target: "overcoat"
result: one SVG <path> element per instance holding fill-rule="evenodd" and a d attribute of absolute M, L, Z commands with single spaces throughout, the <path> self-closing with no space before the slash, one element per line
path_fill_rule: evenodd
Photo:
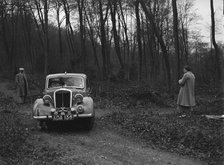
<path fill-rule="evenodd" d="M 189 71 L 188 72 L 187 71 L 179 81 L 180 86 L 181 84 L 180 90 L 178 95 L 177 104 L 183 106 L 195 106 L 195 90 L 194 92 L 195 84 L 195 77 L 193 73 Z"/>
<path fill-rule="evenodd" d="M 16 84 L 16 88 L 17 94 L 19 97 L 26 96 L 27 96 L 28 88 L 28 84 L 26 75 L 23 73 L 18 73 L 16 76 L 15 80 Z"/>

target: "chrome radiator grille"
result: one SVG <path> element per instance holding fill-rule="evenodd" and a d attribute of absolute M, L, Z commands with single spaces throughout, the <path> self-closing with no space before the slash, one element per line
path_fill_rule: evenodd
<path fill-rule="evenodd" d="M 66 107 L 64 108 L 68 108 L 70 107 L 70 103 L 71 99 L 70 101 L 71 96 L 71 92 L 70 91 L 60 90 L 59 92 L 58 90 L 55 94 L 55 107 L 57 108 Z"/>

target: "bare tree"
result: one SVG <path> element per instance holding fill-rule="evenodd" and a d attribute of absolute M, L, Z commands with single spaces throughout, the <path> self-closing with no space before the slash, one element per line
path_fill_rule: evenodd
<path fill-rule="evenodd" d="M 109 5 L 110 9 L 111 17 L 112 24 L 113 36 L 115 44 L 115 48 L 117 56 L 118 57 L 121 68 L 121 72 L 123 75 L 124 70 L 124 66 L 123 61 L 121 57 L 120 43 L 120 39 L 117 31 L 117 23 L 116 25 L 117 21 L 116 19 L 117 7 L 117 0 L 113 0 L 115 1 L 109 1 Z"/>
<path fill-rule="evenodd" d="M 94 60 L 98 70 L 98 74 L 101 71 L 99 61 L 97 54 L 97 44 L 96 39 L 98 35 L 98 31 L 97 33 L 95 33 L 97 30 L 97 26 L 96 21 L 97 21 L 96 17 L 96 13 L 94 12 L 94 4 L 89 4 L 89 6 L 85 7 L 85 17 L 87 21 L 87 25 L 88 27 L 87 32 L 90 38 L 91 43 L 93 50 Z M 93 11 L 95 14 L 94 16 Z"/>
<path fill-rule="evenodd" d="M 175 52 L 176 56 L 177 72 L 177 81 L 180 77 L 180 60 L 179 41 L 178 36 L 179 38 L 179 34 L 178 30 L 179 32 L 178 23 L 178 16 L 177 9 L 176 0 L 172 0 L 173 16 L 173 32 L 175 44 Z"/>
<path fill-rule="evenodd" d="M 37 12 L 38 21 L 35 14 L 35 11 L 33 11 L 33 6 L 30 1 L 27 1 L 29 4 L 31 12 L 32 12 L 33 18 L 35 21 L 37 28 L 38 29 L 40 33 L 39 37 L 40 37 L 44 54 L 44 74 L 46 75 L 48 72 L 48 67 L 49 49 L 49 44 L 48 27 L 48 23 L 49 25 L 48 19 L 48 15 L 49 7 L 50 3 L 49 0 L 34 0 L 34 4 L 36 8 L 35 9 Z M 39 20 L 40 24 L 38 22 Z M 45 10 L 42 10 L 43 9 Z"/>
<path fill-rule="evenodd" d="M 137 28 L 137 37 L 138 47 L 139 63 L 139 80 L 143 79 L 142 78 L 142 55 L 143 57 L 142 48 L 141 33 L 141 29 L 140 25 L 141 27 L 140 17 L 139 12 L 140 14 L 139 9 L 139 0 L 136 0 L 135 3 L 135 12 L 136 16 Z"/>
<path fill-rule="evenodd" d="M 81 49 L 81 55 L 82 61 L 81 59 L 83 66 L 83 70 L 85 70 L 86 64 L 86 46 L 85 42 L 86 38 L 85 29 L 85 19 L 84 15 L 85 7 L 85 3 L 84 5 L 85 0 L 77 0 L 78 6 L 79 17 L 80 33 Z"/>
<path fill-rule="evenodd" d="M 107 52 L 108 50 L 106 49 L 109 49 L 107 40 L 106 36 L 105 25 L 107 19 L 109 7 L 108 3 L 107 5 L 105 13 L 106 12 L 104 15 L 103 8 L 103 2 L 102 0 L 98 0 L 99 13 L 100 17 L 100 34 L 101 46 L 102 44 L 101 48 L 102 52 L 103 66 L 103 77 L 106 78 L 106 76 L 109 72 L 108 68 L 109 66 L 109 58 Z"/>
<path fill-rule="evenodd" d="M 7 17 L 7 12 L 8 14 L 7 7 L 7 3 L 6 1 L 2 1 L 0 2 L 1 4 L 1 11 L 0 9 L 1 13 L 0 12 L 1 16 L 0 14 L 1 22 L 1 28 L 2 34 L 1 32 L 3 42 L 5 49 L 8 59 L 7 58 L 7 63 L 10 63 L 9 59 L 10 60 L 12 61 L 13 60 L 9 58 L 11 58 L 10 45 L 9 46 L 10 41 L 8 41 L 9 36 L 8 38 L 7 36 L 8 32 L 7 31 L 8 24 Z"/>
<path fill-rule="evenodd" d="M 78 54 L 77 49 L 75 46 L 74 41 L 74 33 L 73 28 L 71 22 L 71 9 L 70 5 L 67 0 L 62 0 L 64 11 L 65 16 L 65 20 L 66 24 L 65 23 L 66 33 L 66 37 L 70 53 L 69 53 L 71 57 L 72 65 L 75 65 L 75 69 L 79 69 L 76 66 L 77 62 L 79 62 L 80 55 Z M 67 65 L 68 69 L 71 69 L 69 65 Z M 67 58 L 69 58 L 68 56 Z"/>
<path fill-rule="evenodd" d="M 127 78 L 129 81 L 130 77 L 130 45 L 128 33 L 127 18 L 127 4 L 125 4 L 126 6 L 126 17 L 125 19 L 124 12 L 124 7 L 122 7 L 122 1 L 118 1 L 118 3 L 120 11 L 120 15 L 121 19 L 120 17 L 121 24 L 123 28 L 124 31 L 126 44 L 125 44 L 127 48 L 126 47 L 127 56 L 127 60 L 126 58 L 127 62 L 126 62 L 127 64 L 127 70 L 126 68 L 127 74 Z"/>
<path fill-rule="evenodd" d="M 149 8 L 149 11 L 146 6 L 144 1 L 142 0 L 141 0 L 139 1 L 146 15 L 146 16 L 149 20 L 152 25 L 153 28 L 156 36 L 161 47 L 161 51 L 162 50 L 165 63 L 166 67 L 167 76 L 168 88 L 171 89 L 171 78 L 170 67 L 169 56 L 167 51 L 166 46 L 163 39 L 161 35 L 160 28 L 156 26 L 155 22 L 153 21 L 155 21 L 152 13 Z"/>
<path fill-rule="evenodd" d="M 61 25 L 64 20 L 65 16 L 63 19 L 60 19 L 61 10 L 63 6 L 62 2 L 60 1 L 62 0 L 57 0 L 53 3 L 55 3 L 56 17 L 58 29 L 58 34 L 59 50 L 60 58 L 61 58 L 63 65 L 64 63 L 63 52 L 62 37 L 62 30 Z"/>
<path fill-rule="evenodd" d="M 189 62 L 189 46 L 190 28 L 191 24 L 198 20 L 198 16 L 194 10 L 192 10 L 193 4 L 194 3 L 190 0 L 186 0 L 188 1 L 180 1 L 180 3 L 178 3 L 178 16 L 180 27 L 178 27 L 182 30 L 179 30 L 181 34 L 179 38 L 181 39 L 179 40 L 180 46 L 180 51 L 181 49 L 183 56 L 182 54 L 183 59 L 182 60 L 184 64 L 188 64 Z"/>
<path fill-rule="evenodd" d="M 222 76 L 221 71 L 222 66 L 221 64 L 220 53 L 221 51 L 219 47 L 216 42 L 215 33 L 215 19 L 213 0 L 210 0 L 211 16 L 211 25 L 212 41 L 213 45 L 215 49 L 216 66 L 218 80 L 221 80 L 221 74 Z"/>

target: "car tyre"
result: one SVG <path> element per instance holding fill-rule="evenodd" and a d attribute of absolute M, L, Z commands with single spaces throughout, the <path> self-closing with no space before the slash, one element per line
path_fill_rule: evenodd
<path fill-rule="evenodd" d="M 54 126 L 52 122 L 51 121 L 47 121 L 46 124 L 46 126 L 48 130 L 52 130 L 54 127 L 52 126 Z"/>
<path fill-rule="evenodd" d="M 88 118 L 84 120 L 85 123 L 84 124 L 85 130 L 92 130 L 93 126 L 94 126 L 95 118 L 96 117 L 90 117 L 92 118 Z"/>
<path fill-rule="evenodd" d="M 46 122 L 44 121 L 39 121 L 39 126 L 41 131 L 43 131 L 47 129 Z"/>
<path fill-rule="evenodd" d="M 39 121 L 40 130 L 42 131 L 51 130 L 53 127 L 53 123 L 50 121 Z"/>

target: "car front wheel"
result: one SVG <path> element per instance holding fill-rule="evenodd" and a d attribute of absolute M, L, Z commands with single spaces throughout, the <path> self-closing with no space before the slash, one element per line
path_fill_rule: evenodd
<path fill-rule="evenodd" d="M 87 118 L 82 122 L 84 122 L 84 126 L 86 130 L 92 130 L 93 126 L 94 126 L 95 118 L 96 117 L 90 117 L 92 118 Z"/>
<path fill-rule="evenodd" d="M 53 128 L 53 123 L 50 121 L 39 121 L 40 130 L 44 130 L 42 131 L 46 130 L 49 130 Z"/>

